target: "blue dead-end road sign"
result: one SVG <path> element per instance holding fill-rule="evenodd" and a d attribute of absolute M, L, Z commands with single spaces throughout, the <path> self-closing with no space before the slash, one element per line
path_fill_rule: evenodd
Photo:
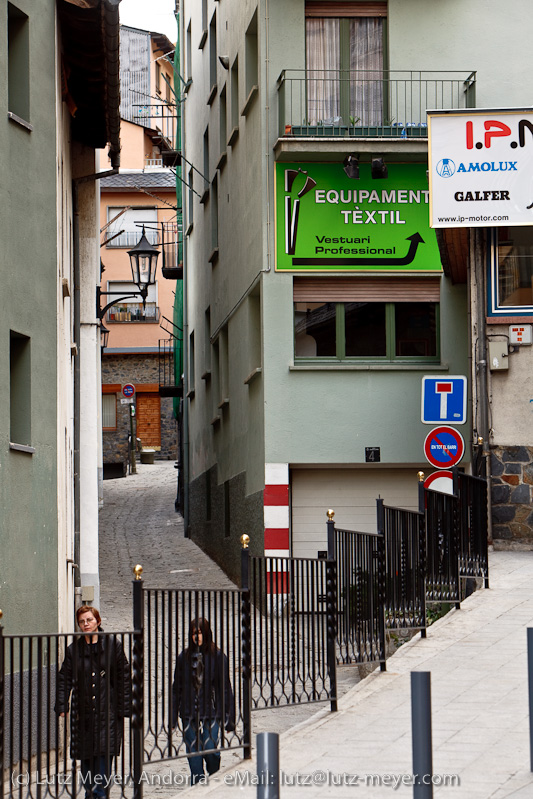
<path fill-rule="evenodd" d="M 466 419 L 467 381 L 466 376 L 423 376 L 422 381 L 421 421 L 426 424 L 439 424 L 443 423 L 464 424 Z"/>

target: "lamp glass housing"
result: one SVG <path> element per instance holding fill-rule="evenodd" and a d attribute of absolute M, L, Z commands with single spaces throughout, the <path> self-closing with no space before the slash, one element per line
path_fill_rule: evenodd
<path fill-rule="evenodd" d="M 146 238 L 144 226 L 143 226 L 141 238 L 135 247 L 128 251 L 132 273 L 133 281 L 139 288 L 143 295 L 147 294 L 148 286 L 154 284 L 157 264 L 157 259 L 160 253 Z"/>

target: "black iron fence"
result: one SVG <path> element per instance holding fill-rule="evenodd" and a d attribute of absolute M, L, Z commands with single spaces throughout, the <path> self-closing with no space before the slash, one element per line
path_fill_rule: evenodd
<path fill-rule="evenodd" d="M 385 551 L 383 535 L 344 530 L 336 528 L 332 516 L 328 522 L 328 543 L 332 541 L 337 570 L 337 587 L 336 604 L 337 626 L 337 660 L 341 663 L 372 663 L 379 662 L 384 668 L 385 658 L 385 620 L 384 613 L 385 591 Z"/>
<path fill-rule="evenodd" d="M 4 635 L 0 626 L 0 761 L 4 769 L 0 795 L 9 799 L 25 797 L 40 799 L 86 795 L 96 784 L 108 789 L 114 786 L 113 796 L 131 797 L 135 795 L 133 758 L 135 737 L 132 715 L 130 666 L 133 656 L 134 634 L 99 632 L 94 643 L 88 643 L 82 634 Z"/>
<path fill-rule="evenodd" d="M 462 473 L 455 469 L 454 476 L 456 483 L 455 492 L 458 498 L 459 534 L 459 565 L 461 577 L 483 577 L 485 587 L 489 588 L 488 566 L 487 509 L 487 483 L 486 479 Z"/>
<path fill-rule="evenodd" d="M 426 556 L 425 516 L 423 512 L 418 512 L 385 506 L 382 499 L 377 499 L 377 521 L 378 533 L 383 536 L 385 551 L 385 624 L 387 629 L 422 629 L 425 635 L 426 615 L 426 597 L 425 592 Z"/>

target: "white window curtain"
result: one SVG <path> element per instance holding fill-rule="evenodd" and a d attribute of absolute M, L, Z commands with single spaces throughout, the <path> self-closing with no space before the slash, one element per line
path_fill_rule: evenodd
<path fill-rule="evenodd" d="M 338 72 L 341 64 L 340 41 L 340 19 L 334 18 L 312 18 L 306 20 L 307 68 L 307 111 L 308 115 L 307 124 L 311 125 L 324 124 L 343 124 L 340 120 L 340 88 Z"/>
<path fill-rule="evenodd" d="M 355 18 L 350 20 L 350 114 L 354 119 L 357 125 L 372 126 L 384 124 L 383 115 L 383 52 L 382 45 L 383 37 L 382 20 L 378 18 Z"/>
<path fill-rule="evenodd" d="M 370 126 L 383 124 L 383 19 L 371 17 L 354 17 L 350 18 L 307 18 L 306 23 L 307 74 L 307 125 L 350 125 Z M 341 24 L 349 26 L 349 52 L 341 52 Z"/>

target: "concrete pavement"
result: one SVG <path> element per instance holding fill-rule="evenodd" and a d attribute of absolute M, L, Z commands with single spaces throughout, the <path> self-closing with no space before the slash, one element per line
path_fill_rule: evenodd
<path fill-rule="evenodd" d="M 338 713 L 332 714 L 325 710 L 280 737 L 280 765 L 285 783 L 280 792 L 281 797 L 350 797 L 357 795 L 370 799 L 413 796 L 410 691 L 410 671 L 430 671 L 432 692 L 433 772 L 439 782 L 449 779 L 453 785 L 434 785 L 434 796 L 450 799 L 530 799 L 533 795 L 533 775 L 529 769 L 529 735 L 526 648 L 526 628 L 533 625 L 533 552 L 495 552 L 490 555 L 490 589 L 479 591 L 429 629 L 426 641 L 417 636 L 401 647 L 387 663 L 387 673 L 374 672 L 340 699 Z M 208 785 L 187 790 L 199 797 L 255 797 L 257 789 L 253 783 L 256 770 L 255 759 L 212 778 Z"/>

